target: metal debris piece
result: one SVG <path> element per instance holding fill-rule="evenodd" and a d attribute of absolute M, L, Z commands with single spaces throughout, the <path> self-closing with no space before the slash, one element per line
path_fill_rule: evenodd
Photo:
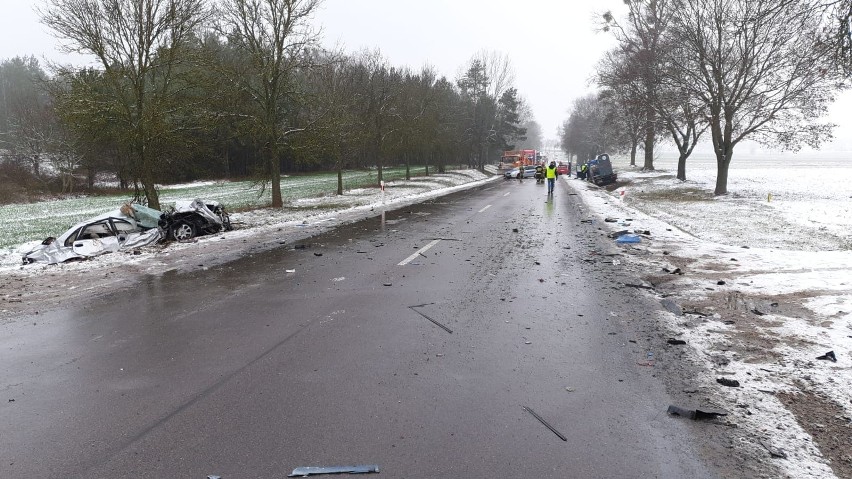
<path fill-rule="evenodd" d="M 686 341 L 678 339 L 673 338 L 669 338 L 667 341 L 668 344 L 673 345 L 685 345 L 686 343 Z"/>
<path fill-rule="evenodd" d="M 379 473 L 379 465 L 360 465 L 356 466 L 343 466 L 321 467 L 299 467 L 293 470 L 287 477 L 305 477 L 313 475 L 330 474 L 342 474 L 347 473 L 351 474 L 370 473 Z"/>
<path fill-rule="evenodd" d="M 422 305 L 409 306 L 409 310 L 410 309 L 423 317 L 439 327 L 450 333 L 451 335 L 453 331 L 451 329 L 416 309 L 416 308 L 427 305 L 425 304 Z M 432 302 L 427 304 L 433 304 Z"/>
<path fill-rule="evenodd" d="M 769 452 L 771 457 L 776 458 L 787 459 L 787 455 L 783 450 L 771 447 L 762 440 L 758 440 L 761 445 Z"/>
<path fill-rule="evenodd" d="M 739 381 L 732 379 L 721 377 L 723 378 L 718 378 L 717 377 L 716 382 L 722 385 L 729 387 L 739 387 L 740 385 Z"/>
<path fill-rule="evenodd" d="M 720 416 L 727 416 L 727 412 L 715 410 L 687 409 L 672 405 L 669 405 L 667 411 L 670 414 L 685 417 L 694 420 L 705 420 L 714 419 Z"/>
<path fill-rule="evenodd" d="M 640 284 L 624 283 L 625 288 L 626 287 L 631 287 L 635 288 L 652 290 L 653 286 L 644 285 Z"/>
<path fill-rule="evenodd" d="M 532 415 L 540 422 L 555 434 L 562 440 L 567 442 L 567 438 L 558 431 L 540 416 L 536 413 L 530 408 L 523 406 L 523 409 L 530 413 Z"/>
<path fill-rule="evenodd" d="M 823 355 L 817 357 L 816 359 L 819 360 L 829 360 L 833 362 L 837 362 L 837 359 L 835 354 L 833 350 L 828 352 Z"/>

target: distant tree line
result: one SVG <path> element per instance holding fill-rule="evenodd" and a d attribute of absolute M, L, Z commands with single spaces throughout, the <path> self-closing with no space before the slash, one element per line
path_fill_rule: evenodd
<path fill-rule="evenodd" d="M 0 173 L 17 185 L 63 192 L 94 188 L 99 175 L 107 173 L 117 178 L 121 188 L 132 190 L 151 207 L 159 208 L 158 184 L 207 178 L 255 178 L 269 186 L 272 206 L 282 206 L 281 172 L 336 170 L 377 167 L 377 182 L 382 180 L 382 167 L 420 164 L 441 172 L 449 164 L 480 168 L 499 159 L 501 151 L 539 138 L 527 138 L 527 131 L 540 136 L 540 130 L 514 85 L 513 71 L 507 57 L 484 51 L 473 56 L 458 79 L 450 80 L 426 66 L 419 70 L 390 65 L 377 50 L 351 53 L 323 49 L 312 18 L 321 0 L 79 0 L 48 0 L 39 12 L 42 21 L 61 39 L 68 50 L 96 58 L 96 67 L 54 67 L 48 74 L 33 57 L 7 59 L 0 64 Z"/>
<path fill-rule="evenodd" d="M 661 141 L 670 141 L 679 151 L 677 178 L 686 180 L 686 161 L 702 135 L 709 135 L 717 162 L 716 195 L 727 194 L 728 169 L 736 146 L 745 139 L 794 150 L 805 144 L 816 147 L 831 137 L 832 126 L 822 119 L 837 93 L 848 86 L 852 54 L 852 0 L 624 0 L 628 12 L 622 19 L 607 11 L 601 17 L 602 29 L 614 35 L 618 45 L 599 60 L 594 79 L 599 88 L 596 94 L 576 99 L 561 134 L 562 148 L 581 162 L 605 151 L 629 153 L 631 165 L 636 165 L 637 153 L 643 151 L 642 169 L 654 170 L 654 146 Z"/>

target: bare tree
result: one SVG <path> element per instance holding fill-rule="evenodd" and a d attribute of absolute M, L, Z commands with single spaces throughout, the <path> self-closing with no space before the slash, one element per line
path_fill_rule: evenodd
<path fill-rule="evenodd" d="M 677 8 L 672 10 L 672 24 L 676 41 L 682 46 L 683 54 L 670 56 L 673 66 L 683 73 L 682 87 L 690 89 L 706 105 L 710 130 L 717 163 L 716 195 L 726 194 L 729 167 L 735 146 L 746 138 L 794 149 L 804 142 L 815 146 L 830 135 L 831 126 L 819 121 L 842 84 L 842 75 L 833 67 L 830 46 L 822 44 L 818 38 L 824 27 L 822 10 L 807 0 L 678 0 Z"/>
<path fill-rule="evenodd" d="M 250 100 L 252 108 L 248 110 L 251 128 L 262 146 L 262 152 L 271 184 L 272 207 L 283 207 L 281 191 L 281 153 L 287 137 L 304 129 L 287 122 L 288 115 L 294 107 L 292 75 L 297 68 L 309 68 L 304 51 L 316 45 L 319 32 L 310 26 L 312 17 L 321 0 L 221 0 L 220 30 L 244 56 L 239 71 L 231 71 L 228 80 L 237 88 L 241 89 Z"/>
<path fill-rule="evenodd" d="M 636 156 L 639 144 L 644 140 L 647 123 L 647 99 L 645 94 L 646 90 L 639 71 L 637 62 L 628 61 L 628 55 L 625 50 L 618 48 L 605 54 L 596 66 L 595 81 L 604 88 L 600 95 L 602 100 L 612 105 L 616 114 L 607 119 L 607 123 L 610 127 L 615 129 L 615 146 L 630 152 L 630 166 L 636 166 Z"/>
<path fill-rule="evenodd" d="M 624 55 L 622 60 L 629 64 L 628 70 L 634 72 L 641 88 L 639 95 L 643 104 L 645 120 L 644 131 L 644 170 L 653 170 L 654 144 L 659 125 L 655 106 L 658 86 L 664 35 L 667 27 L 673 0 L 624 0 L 624 4 L 629 8 L 625 22 L 621 23 L 609 12 L 603 13 L 604 29 L 613 32 Z"/>
<path fill-rule="evenodd" d="M 39 10 L 41 21 L 55 32 L 66 43 L 64 47 L 66 51 L 90 54 L 98 59 L 112 90 L 111 95 L 117 105 L 109 111 L 127 132 L 127 140 L 133 156 L 136 175 L 141 180 L 149 207 L 159 208 L 159 197 L 155 186 L 159 157 L 158 145 L 168 113 L 169 96 L 174 90 L 174 75 L 185 48 L 208 11 L 203 0 L 46 0 L 44 7 Z"/>

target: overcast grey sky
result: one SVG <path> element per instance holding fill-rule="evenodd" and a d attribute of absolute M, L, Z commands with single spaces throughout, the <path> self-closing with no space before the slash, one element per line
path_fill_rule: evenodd
<path fill-rule="evenodd" d="M 379 49 L 393 65 L 405 65 L 418 69 L 427 63 L 435 67 L 441 75 L 454 79 L 473 55 L 483 49 L 508 54 L 516 73 L 516 86 L 530 104 L 545 136 L 555 139 L 557 126 L 565 119 L 572 99 L 590 90 L 588 82 L 594 64 L 611 40 L 607 35 L 594 33 L 594 13 L 603 11 L 609 4 L 618 9 L 621 0 L 600 0 L 596 1 L 512 0 L 325 0 L 315 18 L 317 24 L 322 26 L 325 42 L 329 47 L 339 43 L 349 52 L 365 48 Z M 57 41 L 39 22 L 33 8 L 41 0 L 0 0 L 0 59 L 23 55 L 34 55 L 40 59 L 79 63 L 84 59 L 59 54 Z"/>
<path fill-rule="evenodd" d="M 589 80 L 596 62 L 603 52 L 613 44 L 609 34 L 595 32 L 596 15 L 610 7 L 618 17 L 624 8 L 622 0 L 324 0 L 315 20 L 322 28 L 326 46 L 339 44 L 351 53 L 364 48 L 379 49 L 392 64 L 418 69 L 425 64 L 433 65 L 441 75 L 455 80 L 461 69 L 475 53 L 485 50 L 508 54 L 516 73 L 516 86 L 530 104 L 546 138 L 555 138 L 557 128 L 567 116 L 567 111 L 574 99 L 591 91 Z M 57 48 L 58 42 L 39 21 L 32 7 L 42 0 L 0 0 L 0 60 L 24 54 L 54 61 L 81 63 L 85 59 L 60 54 Z M 845 95 L 833 110 L 832 120 L 843 126 L 836 132 L 840 142 L 845 142 L 852 125 L 845 112 L 852 110 L 852 95 Z"/>

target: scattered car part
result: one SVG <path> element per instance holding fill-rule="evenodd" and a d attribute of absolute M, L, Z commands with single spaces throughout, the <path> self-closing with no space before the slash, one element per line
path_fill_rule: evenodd
<path fill-rule="evenodd" d="M 771 457 L 776 458 L 787 459 L 787 454 L 783 450 L 776 448 L 771 447 L 767 443 L 760 439 L 758 441 L 769 453 Z"/>
<path fill-rule="evenodd" d="M 672 405 L 669 405 L 667 411 L 670 414 L 685 417 L 694 420 L 705 420 L 714 419 L 720 416 L 727 416 L 727 412 L 715 410 L 687 409 Z"/>
<path fill-rule="evenodd" d="M 287 477 L 305 477 L 313 475 L 330 474 L 342 474 L 347 473 L 351 474 L 370 473 L 379 473 L 379 465 L 359 465 L 357 466 L 342 466 L 320 467 L 315 467 L 311 466 L 307 467 L 299 467 L 293 470 L 291 474 Z"/>
<path fill-rule="evenodd" d="M 638 235 L 632 234 L 623 234 L 616 239 L 616 243 L 621 244 L 629 244 L 640 243 L 641 239 Z"/>
<path fill-rule="evenodd" d="M 567 438 L 552 426 L 545 420 L 530 408 L 523 405 L 523 409 L 530 413 L 534 417 L 562 440 L 567 442 Z"/>
<path fill-rule="evenodd" d="M 673 338 L 669 338 L 667 341 L 668 344 L 673 345 L 685 345 L 686 343 L 686 341 L 678 339 Z"/>
<path fill-rule="evenodd" d="M 739 381 L 722 377 L 724 378 L 718 378 L 717 377 L 716 382 L 724 386 L 731 387 L 739 387 L 740 385 Z"/>
<path fill-rule="evenodd" d="M 453 331 L 451 329 L 416 309 L 417 308 L 426 305 L 415 305 L 413 306 L 409 306 L 409 310 L 410 309 L 420 315 L 434 324 L 448 332 L 451 335 Z M 428 303 L 431 304 L 433 303 Z"/>
<path fill-rule="evenodd" d="M 828 352 L 823 355 L 817 357 L 816 359 L 819 360 L 829 360 L 833 362 L 837 362 L 837 359 L 835 354 L 833 350 Z"/>

